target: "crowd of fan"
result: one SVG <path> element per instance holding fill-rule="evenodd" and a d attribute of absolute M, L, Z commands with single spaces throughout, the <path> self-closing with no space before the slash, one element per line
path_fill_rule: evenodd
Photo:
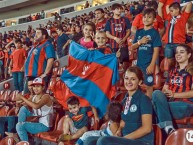
<path fill-rule="evenodd" d="M 17 70 L 13 65 L 15 60 L 22 60 L 18 63 L 24 64 L 25 60 L 28 67 L 32 69 L 31 65 L 35 62 L 30 62 L 36 55 L 29 52 L 35 48 L 42 48 L 44 43 L 48 46 L 49 50 L 45 48 L 46 57 L 47 61 L 55 59 L 54 53 L 56 53 L 58 59 L 68 54 L 68 47 L 72 40 L 91 50 L 97 49 L 105 54 L 115 53 L 119 61 L 119 70 L 123 72 L 123 62 L 129 62 L 128 45 L 134 34 L 133 45 L 129 48 L 133 50 L 138 49 L 137 54 L 138 58 L 137 67 L 130 67 L 126 72 L 124 78 L 126 89 L 128 93 L 123 101 L 124 109 L 124 115 L 121 116 L 122 122 L 118 118 L 120 127 L 116 126 L 118 122 L 109 121 L 109 124 L 117 127 L 116 132 L 110 132 L 111 135 L 119 136 L 122 128 L 122 133 L 129 139 L 122 144 L 128 144 L 129 141 L 133 143 L 131 139 L 136 139 L 140 145 L 141 141 L 151 144 L 153 144 L 152 115 L 151 99 L 156 107 L 155 111 L 159 121 L 159 127 L 162 128 L 169 134 L 174 131 L 171 116 L 166 99 L 158 99 L 168 97 L 172 99 L 176 99 L 181 98 L 178 103 L 186 102 L 185 107 L 192 107 L 192 96 L 185 94 L 190 98 L 183 98 L 180 94 L 186 91 L 192 92 L 192 52 L 191 47 L 183 43 L 192 42 L 193 30 L 193 17 L 191 14 L 192 2 L 187 3 L 182 9 L 179 3 L 171 1 L 167 3 L 160 0 L 159 4 L 155 1 L 146 1 L 132 2 L 125 4 L 115 4 L 103 9 L 99 8 L 86 14 L 80 15 L 73 18 L 66 18 L 56 17 L 55 21 L 49 21 L 45 26 L 41 25 L 36 31 L 30 25 L 27 31 L 9 31 L 8 33 L 0 34 L 1 45 L 0 50 L 1 80 L 6 79 L 13 74 L 18 71 L 23 75 L 24 65 Z M 171 82 L 167 79 L 162 92 L 158 90 L 153 92 L 153 78 L 154 70 L 158 62 L 159 52 L 161 47 L 165 45 L 164 57 L 168 58 L 168 63 L 171 64 L 174 53 L 180 55 L 183 59 L 176 57 L 178 66 L 169 74 L 168 79 L 172 79 L 177 75 L 182 75 L 180 79 L 185 80 L 186 85 L 178 82 L 178 78 L 174 79 L 175 83 L 171 86 Z M 82 144 L 86 135 L 82 134 L 88 130 L 83 127 L 78 129 L 74 128 L 71 130 L 69 125 L 72 120 L 66 119 L 64 126 L 64 133 L 58 141 L 77 139 L 82 136 L 76 144 Z M 50 64 L 48 61 L 45 72 L 41 72 L 33 82 L 35 93 L 39 92 L 36 85 L 44 85 L 42 78 L 48 77 L 49 73 L 48 69 Z M 67 102 L 71 117 L 73 118 L 73 109 L 79 113 L 79 103 L 75 98 L 71 97 Z M 25 124 L 18 123 L 16 129 L 21 140 L 28 140 L 27 133 L 25 134 L 22 132 L 32 132 L 26 129 Z M 128 111 L 133 112 L 139 111 L 138 116 L 143 123 L 133 125 L 128 119 L 136 123 L 135 117 L 130 117 Z M 15 87 L 19 92 L 23 92 L 23 80 L 16 83 L 14 82 Z M 143 79 L 146 86 L 146 96 L 138 88 Z M 193 112 L 184 113 L 178 114 L 174 107 L 172 114 L 178 115 L 191 116 Z M 97 111 L 92 108 L 88 108 L 94 112 L 95 119 L 98 120 Z M 112 138 L 116 142 L 124 141 L 124 138 Z M 179 20 L 181 29 L 171 31 L 172 27 L 179 27 Z M 29 105 L 28 100 L 21 96 L 19 98 Z M 99 142 L 109 142 L 108 138 L 102 138 Z M 140 101 L 129 108 L 132 103 L 131 98 L 134 101 Z M 162 7 L 167 7 L 168 4 L 168 11 L 162 11 Z M 17 50 L 21 51 L 19 57 L 15 55 Z M 48 101 L 43 105 L 51 104 L 48 96 Z M 30 70 L 26 73 L 29 79 L 29 74 L 33 71 Z M 26 108 L 22 107 L 20 114 L 22 111 L 26 112 Z M 43 70 L 34 65 L 39 72 Z M 66 133 L 69 131 L 75 131 L 70 135 Z M 49 43 L 47 40 L 47 32 L 49 35 Z M 117 109 L 120 113 L 119 104 Z M 19 120 L 23 116 L 19 115 Z M 158 8 L 158 14 L 155 12 Z M 52 51 L 53 47 L 56 52 Z M 141 97 L 140 100 L 135 98 Z M 179 66 L 181 70 L 178 72 Z M 49 128 L 45 128 L 46 132 Z M 50 45 L 51 42 L 54 47 Z M 163 106 L 168 109 L 162 108 Z M 123 122 L 126 123 L 122 126 Z M 44 31 L 46 28 L 46 34 Z M 103 132 L 108 134 L 109 132 Z M 154 71 L 159 71 L 159 69 Z"/>

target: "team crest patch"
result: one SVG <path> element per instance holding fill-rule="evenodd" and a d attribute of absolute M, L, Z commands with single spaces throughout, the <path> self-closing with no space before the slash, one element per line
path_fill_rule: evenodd
<path fill-rule="evenodd" d="M 148 76 L 147 81 L 147 82 L 152 83 L 153 81 L 153 77 L 152 76 Z"/>
<path fill-rule="evenodd" d="M 137 111 L 137 107 L 134 103 L 132 106 L 131 104 L 130 111 L 131 112 L 136 112 Z"/>
<path fill-rule="evenodd" d="M 38 51 L 36 48 L 33 52 L 35 56 L 38 52 Z"/>
<path fill-rule="evenodd" d="M 149 35 L 147 35 L 147 37 L 150 41 L 151 40 L 151 36 Z"/>

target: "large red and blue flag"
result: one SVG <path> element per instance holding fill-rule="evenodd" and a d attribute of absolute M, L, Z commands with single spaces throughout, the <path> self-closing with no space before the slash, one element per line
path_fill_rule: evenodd
<path fill-rule="evenodd" d="M 118 63 L 115 54 L 108 54 L 106 55 L 97 50 L 89 50 L 74 42 L 71 42 L 70 49 L 69 48 L 68 67 L 64 71 L 59 82 L 58 80 L 52 88 L 54 95 L 60 104 L 62 104 L 64 108 L 67 108 L 66 100 L 71 96 L 76 96 L 79 98 L 81 106 L 92 106 L 96 107 L 100 117 L 104 116 L 107 106 L 112 98 L 116 94 L 116 89 L 115 85 L 119 79 L 118 67 Z"/>

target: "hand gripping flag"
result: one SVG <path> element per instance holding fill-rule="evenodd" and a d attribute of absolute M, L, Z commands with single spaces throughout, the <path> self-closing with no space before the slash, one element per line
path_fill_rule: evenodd
<path fill-rule="evenodd" d="M 70 49 L 69 48 L 68 66 L 61 76 L 61 80 L 56 82 L 56 83 L 51 89 L 55 97 L 62 106 L 67 109 L 66 100 L 71 96 L 76 96 L 79 98 L 81 106 L 93 106 L 97 108 L 98 113 L 100 117 L 104 116 L 107 106 L 114 95 L 115 95 L 116 91 L 115 85 L 119 79 L 118 68 L 118 63 L 115 54 L 110 54 L 106 55 L 102 53 L 97 50 L 89 50 L 74 42 L 71 42 Z"/>

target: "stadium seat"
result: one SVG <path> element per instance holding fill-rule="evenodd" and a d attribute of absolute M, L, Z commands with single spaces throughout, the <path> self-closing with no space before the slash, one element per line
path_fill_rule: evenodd
<path fill-rule="evenodd" d="M 10 89 L 10 84 L 11 83 L 7 82 L 3 84 L 3 88 L 6 90 Z"/>
<path fill-rule="evenodd" d="M 11 137 L 7 137 L 3 138 L 0 142 L 0 145 L 15 145 L 15 142 L 13 138 Z"/>
<path fill-rule="evenodd" d="M 182 119 L 176 120 L 173 121 L 177 124 L 185 125 L 189 125 L 188 124 L 190 121 L 191 117 L 187 117 Z"/>
<path fill-rule="evenodd" d="M 60 62 L 57 60 L 56 60 L 53 65 L 54 69 L 55 67 L 59 67 L 60 66 Z"/>
<path fill-rule="evenodd" d="M 8 106 L 4 106 L 0 108 L 0 116 L 7 116 L 9 109 L 9 107 Z"/>
<path fill-rule="evenodd" d="M 154 82 L 153 89 L 156 90 L 163 88 L 162 87 L 162 82 L 161 75 L 160 74 L 156 74 L 155 76 L 154 74 Z"/>
<path fill-rule="evenodd" d="M 57 76 L 61 76 L 63 72 L 66 68 L 66 66 L 63 67 L 58 70 Z"/>
<path fill-rule="evenodd" d="M 181 128 L 177 130 L 168 136 L 166 140 L 165 145 L 193 145 L 192 139 L 193 140 L 191 132 L 190 134 L 189 131 L 192 132 L 193 130 L 193 128 Z M 191 142 L 189 140 L 190 138 Z"/>
<path fill-rule="evenodd" d="M 48 87 L 48 90 L 51 90 L 54 85 L 59 78 L 54 77 L 53 76 L 50 80 Z"/>
<path fill-rule="evenodd" d="M 165 58 L 161 61 L 160 66 L 161 73 L 162 72 L 169 71 L 169 65 L 168 60 L 169 59 Z"/>
<path fill-rule="evenodd" d="M 162 132 L 160 128 L 156 125 L 153 125 L 154 135 L 154 144 L 157 145 L 163 145 L 163 141 Z"/>
<path fill-rule="evenodd" d="M 52 76 L 53 77 L 57 77 L 57 75 L 59 68 L 60 64 L 59 61 L 56 60 L 53 65 Z"/>
<path fill-rule="evenodd" d="M 63 124 L 65 117 L 64 115 L 59 121 L 57 125 L 57 128 L 53 131 L 46 132 L 40 133 L 40 136 L 38 136 L 42 139 L 47 140 L 51 142 L 57 142 L 57 141 L 59 137 L 63 132 Z M 91 114 L 91 128 L 89 129 L 93 130 L 97 130 L 99 127 L 99 126 L 98 122 L 94 122 L 93 124 L 94 119 L 93 121 L 93 117 L 92 113 L 89 112 L 88 115 L 89 117 Z M 69 141 L 65 142 L 65 145 L 67 144 L 68 145 L 73 145 L 74 143 L 73 139 L 72 141 Z"/>
<path fill-rule="evenodd" d="M 51 142 L 57 142 L 57 141 L 59 137 L 63 132 L 63 124 L 65 117 L 64 115 L 59 121 L 57 125 L 57 126 L 56 130 L 47 132 L 43 132 L 39 134 L 41 135 L 39 137 L 42 139 L 47 140 Z"/>
<path fill-rule="evenodd" d="M 91 123 L 90 130 L 98 130 L 99 128 L 99 122 L 95 122 L 93 112 L 91 111 L 90 110 L 87 114 L 90 119 L 91 119 Z"/>
<path fill-rule="evenodd" d="M 4 94 L 0 96 L 0 104 L 4 105 L 5 104 L 8 102 L 11 92 L 11 90 L 7 90 L 3 93 Z"/>
<path fill-rule="evenodd" d="M 17 145 L 30 145 L 29 142 L 25 141 L 21 141 L 16 144 Z"/>
<path fill-rule="evenodd" d="M 5 91 L 6 90 L 1 90 L 0 93 L 0 95 L 4 95 L 3 94 Z"/>
<path fill-rule="evenodd" d="M 7 116 L 17 116 L 17 115 L 19 111 L 19 107 L 13 107 L 8 111 Z"/>
<path fill-rule="evenodd" d="M 123 62 L 123 67 L 125 71 L 131 64 L 130 62 Z"/>
<path fill-rule="evenodd" d="M 120 79 L 116 85 L 118 91 L 122 91 L 126 90 L 124 86 L 124 79 L 123 78 L 124 72 L 119 72 L 119 77 Z"/>
<path fill-rule="evenodd" d="M 134 43 L 133 42 L 135 35 L 131 35 L 127 38 L 128 46 L 130 46 Z"/>
<path fill-rule="evenodd" d="M 189 45 L 193 50 L 193 42 L 191 42 L 186 45 Z"/>
<path fill-rule="evenodd" d="M 14 105 L 16 104 L 16 97 L 19 92 L 18 90 L 14 90 L 9 96 L 9 104 Z"/>
<path fill-rule="evenodd" d="M 57 76 L 59 69 L 60 68 L 55 67 L 57 68 L 53 68 L 52 73 L 52 78 L 57 77 Z"/>
<path fill-rule="evenodd" d="M 191 117 L 189 121 L 190 125 L 192 125 L 193 127 L 193 117 Z"/>
<path fill-rule="evenodd" d="M 121 102 L 125 96 L 126 92 L 127 91 L 122 91 L 120 92 L 116 95 L 114 96 L 112 100 L 116 101 Z"/>
<path fill-rule="evenodd" d="M 53 131 L 56 130 L 59 119 L 59 113 L 56 112 L 54 115 L 55 115 L 54 118 L 55 120 L 53 122 L 53 127 L 49 130 Z M 30 134 L 30 136 L 35 136 L 41 138 L 40 135 L 43 133 L 46 133 L 44 132 L 40 132 L 42 133 L 35 134 L 34 135 Z"/>
<path fill-rule="evenodd" d="M 132 66 L 136 66 L 137 64 L 137 59 L 136 59 L 132 61 Z"/>
<path fill-rule="evenodd" d="M 89 114 L 88 115 L 91 119 L 91 125 L 90 130 L 98 130 L 99 128 L 99 123 L 94 121 L 94 119 L 92 111 L 91 111 L 87 113 Z M 71 140 L 69 141 L 65 141 L 64 144 L 67 145 L 74 145 L 76 141 L 77 140 Z"/>
<path fill-rule="evenodd" d="M 104 123 L 103 123 L 100 128 L 100 130 L 102 130 L 106 128 L 107 128 L 108 122 L 108 121 Z"/>
<path fill-rule="evenodd" d="M 132 61 L 132 60 L 137 59 L 137 50 L 131 50 L 130 46 L 129 48 L 129 60 Z"/>

